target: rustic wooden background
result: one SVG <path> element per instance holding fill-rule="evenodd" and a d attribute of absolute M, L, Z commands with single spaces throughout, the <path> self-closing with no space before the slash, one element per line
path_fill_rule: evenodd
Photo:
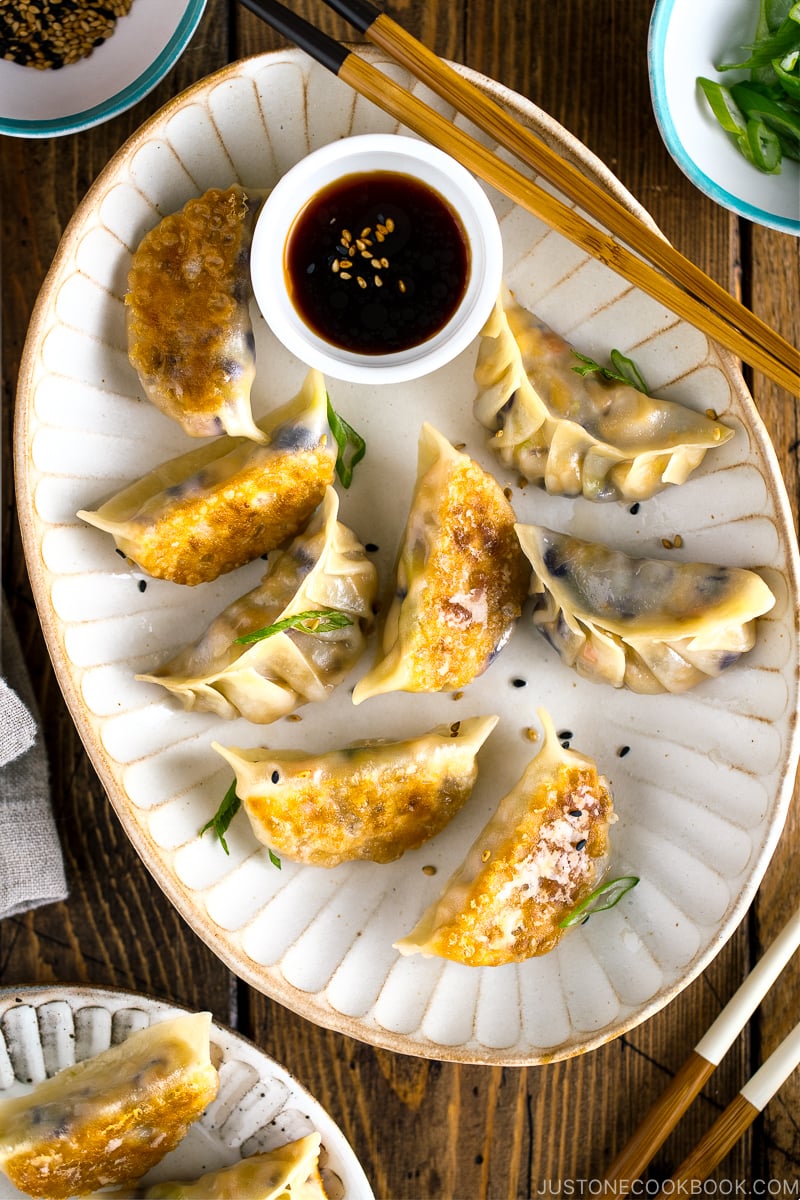
<path fill-rule="evenodd" d="M 546 1194 L 587 1195 L 607 1164 L 796 903 L 798 808 L 794 803 L 782 841 L 748 917 L 702 978 L 644 1026 L 591 1054 L 545 1067 L 503 1069 L 429 1062 L 377 1050 L 310 1024 L 236 981 L 167 903 L 130 846 L 101 788 L 66 711 L 41 638 L 21 550 L 10 462 L 15 381 L 31 308 L 67 220 L 104 163 L 145 118 L 177 91 L 232 59 L 278 47 L 280 39 L 232 1 L 210 0 L 201 25 L 180 63 L 148 99 L 100 128 L 50 141 L 0 138 L 2 184 L 3 582 L 31 668 L 50 757 L 55 812 L 65 851 L 70 901 L 0 922 L 0 985 L 81 981 L 144 991 L 194 1008 L 208 1007 L 288 1066 L 335 1117 L 359 1154 L 379 1200 L 496 1200 Z M 660 142 L 649 101 L 646 56 L 650 4 L 635 0 L 394 0 L 390 14 L 439 53 L 497 78 L 539 104 L 593 150 L 638 198 L 679 248 L 796 344 L 800 341 L 800 277 L 797 240 L 740 222 L 699 195 L 674 166 Z M 797 1018 L 800 964 L 792 967 L 650 1168 L 650 1186 L 670 1172 Z M 800 1180 L 800 1080 L 789 1081 L 714 1176 L 718 1188 Z M 775 444 L 796 517 L 798 494 L 798 422 L 796 401 L 757 375 L 747 378 Z M 353 33 L 318 2 L 295 0 L 295 7 L 342 40 Z"/>

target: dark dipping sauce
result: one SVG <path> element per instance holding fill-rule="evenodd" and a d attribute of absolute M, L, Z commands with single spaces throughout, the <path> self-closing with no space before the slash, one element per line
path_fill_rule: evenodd
<path fill-rule="evenodd" d="M 322 339 L 349 351 L 370 355 L 392 354 L 418 345 L 436 334 L 449 321 L 465 294 L 470 264 L 467 238 L 459 218 L 438 192 L 412 177 L 396 172 L 371 172 L 348 175 L 321 190 L 303 208 L 291 228 L 283 257 L 293 305 L 306 324 Z"/>

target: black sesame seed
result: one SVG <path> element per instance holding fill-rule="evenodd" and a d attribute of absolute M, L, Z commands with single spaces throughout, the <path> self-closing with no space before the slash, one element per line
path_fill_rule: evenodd
<path fill-rule="evenodd" d="M 582 816 L 582 809 L 574 809 L 570 810 L 568 815 L 575 818 L 578 818 Z"/>
<path fill-rule="evenodd" d="M 629 508 L 629 513 L 633 515 L 637 515 L 640 509 L 640 505 L 639 502 L 634 502 Z"/>
<path fill-rule="evenodd" d="M 271 781 L 275 784 L 279 783 L 280 778 L 280 774 L 277 769 L 272 772 L 271 777 Z"/>
<path fill-rule="evenodd" d="M 619 758 L 625 757 L 629 753 L 631 748 L 627 745 L 623 745 L 618 749 L 617 754 Z"/>
<path fill-rule="evenodd" d="M 527 681 L 521 678 L 515 678 L 511 681 L 513 687 L 518 688 L 522 688 L 527 685 Z"/>
<path fill-rule="evenodd" d="M 126 556 L 125 552 L 118 548 L 115 548 L 115 553 L 118 554 L 121 558 L 125 559 L 127 557 Z"/>
<path fill-rule="evenodd" d="M 571 730 L 566 729 L 561 731 L 557 734 L 559 740 L 565 741 L 569 741 L 573 738 L 574 734 Z"/>
<path fill-rule="evenodd" d="M 575 844 L 575 850 L 581 851 L 586 847 L 587 841 L 584 837 Z"/>
<path fill-rule="evenodd" d="M 366 552 L 370 553 L 374 553 L 379 550 L 379 546 L 377 544 L 369 542 L 371 543 L 366 543 L 364 548 Z"/>

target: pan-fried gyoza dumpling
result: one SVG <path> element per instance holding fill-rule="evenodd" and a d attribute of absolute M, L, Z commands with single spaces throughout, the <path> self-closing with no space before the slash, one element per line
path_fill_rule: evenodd
<path fill-rule="evenodd" d="M 353 532 L 337 520 L 338 496 L 333 488 L 328 488 L 322 505 L 305 532 L 297 537 L 288 548 L 271 555 L 262 582 L 219 614 L 196 643 L 187 647 L 152 675 L 138 675 L 137 679 L 158 683 L 180 699 L 185 708 L 214 712 L 227 719 L 242 716 L 256 724 L 270 723 L 307 702 L 324 700 L 349 671 L 363 651 L 377 586 L 377 572 Z M 318 619 L 299 620 L 301 613 L 334 613 L 341 623 L 326 631 L 317 628 Z M 236 644 L 238 639 L 277 625 L 282 626 L 269 636 L 246 644 Z"/>
<path fill-rule="evenodd" d="M 207 1174 L 194 1181 L 172 1181 L 153 1184 L 126 1195 L 128 1200 L 249 1200 L 327 1200 L 318 1165 L 321 1135 L 315 1132 L 282 1147 L 249 1156 L 230 1166 Z"/>
<path fill-rule="evenodd" d="M 400 742 L 375 739 L 316 756 L 305 751 L 227 748 L 213 744 L 236 772 L 236 790 L 258 839 L 292 860 L 327 868 L 349 860 L 365 859 L 381 863 L 393 861 L 438 834 L 469 798 L 477 777 L 476 754 L 497 723 L 497 716 L 462 720 L 435 728 L 426 734 Z"/>
<path fill-rule="evenodd" d="M 223 433 L 265 441 L 265 433 L 253 421 L 249 394 L 255 374 L 255 344 L 249 313 L 250 282 L 249 259 L 252 230 L 261 195 L 249 195 L 237 184 L 225 190 L 214 188 L 189 201 L 181 211 L 166 217 L 146 234 L 133 254 L 125 299 L 129 357 L 148 399 L 192 436 L 213 436 Z"/>
<path fill-rule="evenodd" d="M 395 944 L 401 953 L 440 957 L 473 966 L 497 966 L 543 954 L 554 948 L 564 931 L 560 922 L 592 892 L 601 874 L 608 849 L 608 827 L 616 820 L 609 785 L 592 760 L 562 746 L 547 711 L 538 710 L 546 735 L 542 748 L 527 767 L 518 783 L 503 799 L 437 900 L 428 908 L 412 932 Z"/>
<path fill-rule="evenodd" d="M 352 701 L 357 704 L 371 696 L 393 691 L 434 692 L 460 689 L 482 673 L 511 636 L 525 598 L 530 573 L 515 536 L 513 510 L 496 480 L 468 455 L 459 452 L 427 422 L 421 430 L 416 488 L 397 563 L 395 593 L 383 627 L 381 657 L 355 688 Z"/>
<path fill-rule="evenodd" d="M 632 386 L 594 374 L 582 377 L 573 369 L 579 363 L 570 345 L 517 303 L 506 288 L 483 331 L 475 373 L 479 391 L 474 405 L 476 418 L 495 435 L 489 443 L 504 465 L 555 495 L 583 496 L 590 500 L 644 500 L 670 484 L 681 484 L 701 462 L 707 451 L 728 441 L 734 430 L 681 404 L 649 397 Z"/>
<path fill-rule="evenodd" d="M 338 449 L 328 424 L 326 384 L 318 371 L 311 371 L 295 399 L 260 422 L 269 439 L 264 446 L 247 439 L 223 437 L 168 461 L 109 499 L 96 511 L 81 510 L 77 516 L 113 536 L 118 550 L 151 576 L 189 585 L 208 582 L 280 546 L 305 526 L 334 477 Z"/>
<path fill-rule="evenodd" d="M 210 1013 L 198 1013 L 172 1018 L 138 1031 L 98 1055 L 63 1069 L 38 1085 L 29 1094 L 0 1101 L 0 1165 L 18 1189 L 31 1196 L 51 1200 L 80 1195 L 109 1184 L 121 1184 L 140 1178 L 181 1141 L 192 1123 L 198 1119 L 217 1093 L 220 1079 L 210 1057 Z"/>
<path fill-rule="evenodd" d="M 774 596 L 762 578 L 752 571 L 709 564 L 632 557 L 602 545 L 533 525 L 519 525 L 519 540 L 533 567 L 534 624 L 567 663 L 585 677 L 642 693 L 683 692 L 704 680 L 718 675 L 755 644 L 755 619 L 773 608 Z"/>

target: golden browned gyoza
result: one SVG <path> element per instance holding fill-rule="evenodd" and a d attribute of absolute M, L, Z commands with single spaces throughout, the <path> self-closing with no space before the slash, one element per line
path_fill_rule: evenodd
<path fill-rule="evenodd" d="M 463 863 L 448 881 L 439 899 L 429 906 L 412 932 L 395 944 L 403 955 L 437 956 L 472 966 L 498 966 L 550 952 L 563 935 L 562 920 L 592 892 L 608 854 L 608 828 L 616 819 L 609 785 L 591 759 L 561 745 L 549 714 L 541 708 L 538 713 L 545 732 L 544 743 L 513 789 L 504 798 L 471 847 Z"/>
<path fill-rule="evenodd" d="M 305 526 L 334 478 L 338 450 L 328 422 L 326 385 L 318 371 L 309 372 L 296 398 L 260 422 L 268 440 L 263 445 L 244 438 L 223 437 L 166 462 L 110 498 L 98 510 L 82 510 L 77 514 L 88 523 L 111 534 L 119 550 L 149 575 L 189 586 L 210 581 L 281 545 Z"/>
<path fill-rule="evenodd" d="M 514 530 L 514 511 L 496 480 L 474 460 L 457 449 L 427 422 L 420 434 L 417 482 L 397 562 L 394 594 L 382 632 L 380 658 L 358 683 L 352 696 L 355 704 L 378 694 L 395 691 L 432 692 L 459 690 L 483 672 L 509 639 L 522 610 L 530 573 Z"/>
<path fill-rule="evenodd" d="M 337 520 L 339 501 L 334 488 L 328 488 L 323 503 L 304 532 L 296 537 L 289 547 L 270 556 L 262 582 L 217 615 L 200 638 L 153 673 L 136 678 L 161 685 L 188 709 L 212 712 L 229 719 L 241 716 L 256 724 L 268 724 L 306 703 L 326 699 L 360 657 L 373 619 L 372 609 L 377 587 L 377 571 L 353 532 Z M 298 619 L 309 612 L 334 613 L 342 620 L 336 627 L 322 632 L 315 617 L 310 624 Z M 237 640 L 272 627 L 270 636 L 243 643 Z"/>
<path fill-rule="evenodd" d="M 369 740 L 319 755 L 299 750 L 243 749 L 214 746 L 236 771 L 236 790 L 258 839 L 291 860 L 331 868 L 343 862 L 364 859 L 382 863 L 391 862 L 438 834 L 465 803 L 475 785 L 478 769 L 476 755 L 498 721 L 496 715 L 461 720 L 404 741 Z"/>
<path fill-rule="evenodd" d="M 81 1195 L 109 1184 L 122 1184 L 139 1179 L 181 1141 L 189 1128 L 216 1096 L 220 1079 L 210 1056 L 210 1013 L 199 1013 L 171 1018 L 138 1031 L 98 1055 L 67 1067 L 37 1085 L 29 1094 L 0 1101 L 0 1166 L 18 1189 L 31 1196 L 49 1200 Z"/>
<path fill-rule="evenodd" d="M 618 500 L 643 501 L 669 485 L 682 484 L 710 451 L 734 437 L 733 428 L 679 403 L 650 397 L 631 385 L 593 373 L 584 377 L 575 372 L 580 360 L 567 342 L 516 301 L 506 287 L 482 333 L 475 375 L 478 388 L 474 415 L 493 435 L 488 444 L 505 466 L 556 495 L 581 496 L 593 501 Z"/>
<path fill-rule="evenodd" d="M 755 644 L 757 619 L 773 607 L 775 600 L 770 588 L 757 572 L 713 564 L 630 556 L 607 546 L 539 526 L 518 525 L 518 533 L 522 547 L 533 566 L 532 590 L 535 600 L 532 623 L 569 666 L 588 679 L 642 693 L 683 692 L 729 668 Z"/>
<path fill-rule="evenodd" d="M 314 1132 L 292 1142 L 268 1151 L 252 1154 L 229 1166 L 209 1172 L 194 1180 L 172 1180 L 124 1191 L 124 1200 L 327 1200 L 319 1165 L 321 1134 Z M 102 1195 L 123 1198 L 123 1193 L 106 1191 L 93 1199 L 102 1200 Z"/>
<path fill-rule="evenodd" d="M 250 286 L 249 257 L 252 229 L 261 194 L 250 195 L 237 184 L 225 189 L 213 188 L 190 200 L 180 212 L 168 215 L 146 234 L 133 254 L 125 299 L 129 358 L 150 401 L 192 436 L 215 436 L 222 433 L 265 441 L 265 434 L 253 421 L 250 395 L 255 373 L 255 345 L 249 311 Z"/>

